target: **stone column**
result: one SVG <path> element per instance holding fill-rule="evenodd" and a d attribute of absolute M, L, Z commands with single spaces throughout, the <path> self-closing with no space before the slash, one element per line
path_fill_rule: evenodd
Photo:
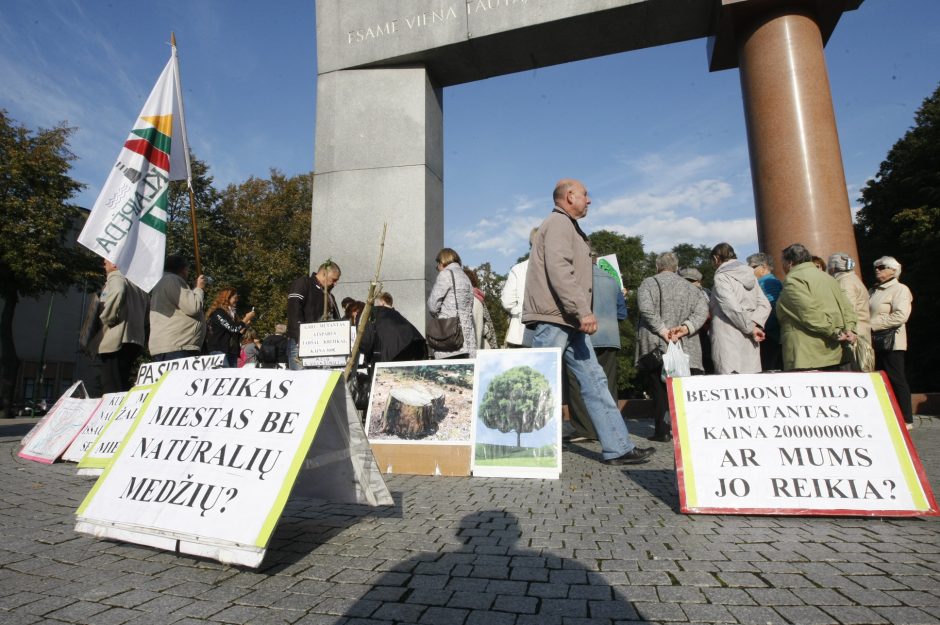
<path fill-rule="evenodd" d="M 318 76 L 314 184 L 311 226 L 311 270 L 330 257 L 342 267 L 342 277 L 334 292 L 338 301 L 347 295 L 364 301 L 375 272 L 383 222 L 388 222 L 381 276 L 384 288 L 394 296 L 396 308 L 423 332 L 425 320 L 425 300 L 437 272 L 432 260 L 443 245 L 443 126 L 442 91 L 434 86 L 423 67 L 334 71 Z"/>
<path fill-rule="evenodd" d="M 837 250 L 858 257 L 820 30 L 812 14 L 801 9 L 790 7 L 751 16 L 737 31 L 738 55 L 750 154 L 760 248 L 774 256 L 780 273 L 780 251 L 790 243 L 801 242 L 814 254 L 826 258 Z"/>

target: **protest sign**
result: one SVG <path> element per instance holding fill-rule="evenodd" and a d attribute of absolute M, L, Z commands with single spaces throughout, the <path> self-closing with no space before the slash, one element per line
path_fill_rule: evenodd
<path fill-rule="evenodd" d="M 682 512 L 709 513 L 889 516 L 930 516 L 938 514 L 936 502 L 883 374 L 810 372 L 754 375 L 698 376 L 670 379 L 669 398 L 675 429 L 676 461 Z"/>
<path fill-rule="evenodd" d="M 125 394 L 121 394 L 121 401 L 109 414 L 109 419 L 78 462 L 78 475 L 100 475 L 112 460 L 117 450 L 129 431 L 135 419 L 149 396 L 153 385 L 135 387 Z"/>
<path fill-rule="evenodd" d="M 114 457 L 77 511 L 77 531 L 101 537 L 124 540 L 252 567 L 260 566 L 269 540 L 293 489 L 298 495 L 337 498 L 342 501 L 387 505 L 393 501 L 367 448 L 358 418 L 337 372 L 248 369 L 221 369 L 205 371 L 168 371 L 154 387 Z"/>
<path fill-rule="evenodd" d="M 43 428 L 45 424 L 53 415 L 64 400 L 68 398 L 87 398 L 88 394 L 84 386 L 83 381 L 79 380 L 74 383 L 59 397 L 55 403 L 28 433 L 21 439 L 20 443 L 21 447 L 27 445 L 33 437 Z"/>
<path fill-rule="evenodd" d="M 623 280 L 616 254 L 605 255 L 597 258 L 597 266 L 618 281 L 619 288 L 623 289 Z"/>
<path fill-rule="evenodd" d="M 81 431 L 90 418 L 101 399 L 76 398 L 68 397 L 57 403 L 48 420 L 44 420 L 41 428 L 17 454 L 23 458 L 47 464 L 55 462 L 68 448 Z"/>
<path fill-rule="evenodd" d="M 163 373 L 174 370 L 184 370 L 203 371 L 213 369 L 218 369 L 224 367 L 225 354 L 215 354 L 213 355 L 197 356 L 157 362 L 146 363 L 140 366 L 135 384 L 137 386 L 152 384 L 159 380 Z"/>
<path fill-rule="evenodd" d="M 104 394 L 100 401 L 82 430 L 62 456 L 63 461 L 78 462 L 92 446 L 125 397 L 124 392 Z"/>
<path fill-rule="evenodd" d="M 346 320 L 299 324 L 298 356 L 302 359 L 335 356 L 348 356 L 351 352 L 352 340 L 351 323 Z M 345 357 L 342 362 L 345 364 Z"/>

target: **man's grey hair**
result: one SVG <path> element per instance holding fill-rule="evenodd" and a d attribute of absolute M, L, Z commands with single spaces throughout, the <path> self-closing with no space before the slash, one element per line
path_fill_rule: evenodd
<path fill-rule="evenodd" d="M 678 268 L 678 261 L 676 255 L 671 252 L 667 252 L 659 255 L 656 259 L 656 269 L 657 273 L 665 271 L 676 272 Z"/>
<path fill-rule="evenodd" d="M 757 253 L 749 255 L 746 259 L 746 263 L 752 268 L 763 266 L 767 267 L 769 270 L 773 271 L 774 265 L 774 260 L 771 255 L 764 253 Z"/>

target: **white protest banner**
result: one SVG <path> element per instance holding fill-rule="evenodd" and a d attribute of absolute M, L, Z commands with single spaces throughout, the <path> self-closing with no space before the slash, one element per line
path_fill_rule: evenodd
<path fill-rule="evenodd" d="M 83 381 L 79 380 L 74 383 L 59 397 L 55 403 L 37 423 L 20 441 L 21 446 L 27 445 L 33 437 L 43 428 L 45 424 L 53 415 L 64 400 L 68 398 L 88 398 L 87 391 L 84 386 Z"/>
<path fill-rule="evenodd" d="M 319 476 L 297 486 L 305 494 L 332 492 L 351 500 L 383 505 L 392 501 L 373 460 L 363 455 L 364 437 L 338 372 L 253 369 L 221 369 L 206 371 L 168 371 L 155 386 L 112 461 L 77 511 L 77 531 L 103 537 L 129 541 L 252 567 L 260 566 L 268 542 L 300 474 Z"/>
<path fill-rule="evenodd" d="M 597 258 L 597 266 L 617 280 L 621 289 L 623 289 L 623 283 L 622 276 L 616 254 L 605 255 Z"/>
<path fill-rule="evenodd" d="M 223 353 L 214 355 L 196 356 L 165 361 L 146 363 L 140 366 L 136 380 L 135 386 L 149 385 L 155 383 L 166 371 L 183 370 L 203 371 L 213 369 L 223 368 L 225 357 Z"/>
<path fill-rule="evenodd" d="M 351 353 L 352 340 L 351 325 L 348 320 L 341 320 L 300 324 L 299 331 L 298 356 L 302 358 L 313 358 L 325 356 L 347 356 Z"/>
<path fill-rule="evenodd" d="M 794 373 L 670 378 L 669 397 L 675 430 L 676 459 L 681 511 L 688 513 L 892 516 L 931 516 L 940 514 L 922 466 L 882 373 Z"/>
<path fill-rule="evenodd" d="M 43 423 L 42 427 L 18 453 L 19 457 L 47 464 L 52 464 L 62 455 L 82 430 L 101 400 L 97 399 L 67 398 L 57 403 L 56 409 L 50 414 L 50 418 Z"/>
<path fill-rule="evenodd" d="M 92 415 L 79 434 L 62 456 L 63 461 L 78 462 L 92 446 L 125 397 L 125 392 L 120 392 L 103 395 Z"/>
<path fill-rule="evenodd" d="M 126 436 L 152 390 L 152 385 L 135 387 L 122 396 L 118 406 L 110 411 L 109 419 L 103 428 L 78 462 L 78 475 L 100 475 L 110 463 L 121 443 Z"/>

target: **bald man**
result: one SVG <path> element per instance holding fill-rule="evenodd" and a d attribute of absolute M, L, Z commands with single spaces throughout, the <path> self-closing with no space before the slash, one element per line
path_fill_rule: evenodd
<path fill-rule="evenodd" d="M 601 444 L 603 461 L 611 466 L 647 463 L 654 452 L 653 448 L 639 448 L 632 442 L 624 420 L 610 392 L 604 371 L 598 363 L 589 336 L 597 331 L 597 321 L 592 309 L 592 262 L 587 237 L 576 222 L 586 216 L 591 202 L 588 191 L 580 181 L 565 178 L 557 183 L 553 195 L 554 209 L 539 227 L 533 241 L 526 278 L 522 322 L 533 331 L 533 348 L 561 347 L 566 365 L 579 382 L 584 402 Z"/>

